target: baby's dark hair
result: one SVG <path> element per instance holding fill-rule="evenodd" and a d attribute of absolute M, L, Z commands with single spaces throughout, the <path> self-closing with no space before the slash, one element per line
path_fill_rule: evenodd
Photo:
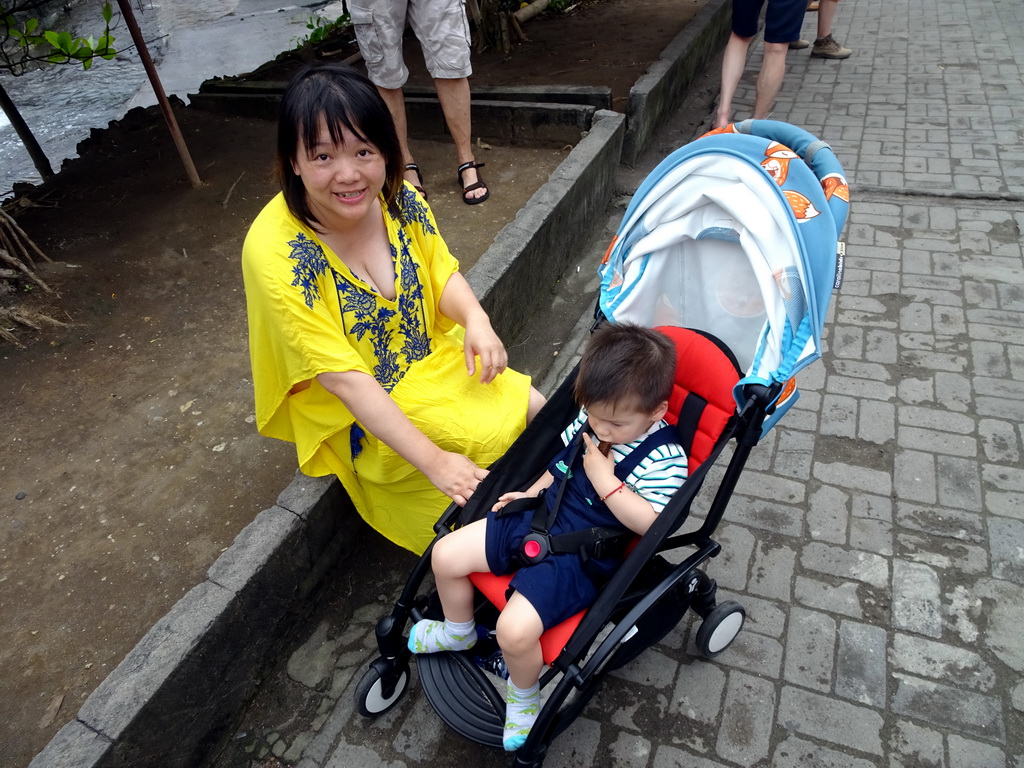
<path fill-rule="evenodd" d="M 653 412 L 670 397 L 674 383 L 677 360 L 675 346 L 668 337 L 652 329 L 629 323 L 608 323 L 603 324 L 591 335 L 583 354 L 574 388 L 574 396 L 581 406 L 603 403 L 633 407 L 642 412 Z"/>

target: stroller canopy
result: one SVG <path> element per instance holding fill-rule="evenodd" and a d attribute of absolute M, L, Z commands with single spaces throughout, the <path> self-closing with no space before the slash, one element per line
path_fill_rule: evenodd
<path fill-rule="evenodd" d="M 748 376 L 739 384 L 783 382 L 821 355 L 821 333 L 833 289 L 841 280 L 841 262 L 837 257 L 837 242 L 844 225 L 849 203 L 848 187 L 839 164 L 828 145 L 798 127 L 774 121 L 748 121 L 711 132 L 669 155 L 648 177 L 636 193 L 600 269 L 601 285 L 600 308 L 608 320 L 633 322 L 647 326 L 672 325 L 707 331 L 727 344 Z"/>

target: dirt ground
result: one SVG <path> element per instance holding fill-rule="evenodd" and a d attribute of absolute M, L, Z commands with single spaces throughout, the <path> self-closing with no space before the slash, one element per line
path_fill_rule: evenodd
<path fill-rule="evenodd" d="M 158 111 L 135 111 L 80 147 L 81 158 L 67 162 L 56 180 L 27 194 L 17 221 L 55 262 L 42 268 L 43 278 L 59 289 L 59 298 L 34 293 L 27 300 L 68 325 L 22 337 L 25 347 L 1 345 L 0 414 L 0 660 L 4 681 L 0 707 L 0 750 L 5 765 L 25 766 L 157 619 L 205 575 L 206 569 L 259 511 L 270 506 L 295 473 L 292 446 L 262 438 L 255 431 L 246 341 L 245 306 L 237 258 L 249 223 L 275 190 L 269 174 L 275 134 L 272 123 L 178 108 L 176 114 L 205 187 L 191 189 Z M 493 49 L 474 56 L 474 85 L 548 84 L 609 85 L 618 109 L 623 109 L 629 88 L 703 4 L 703 0 L 603 0 L 581 3 L 570 15 L 535 19 L 525 28 L 530 40 L 506 55 Z M 414 142 L 442 233 L 467 270 L 564 156 L 563 150 L 479 146 L 493 199 L 472 209 L 459 202 L 452 153 L 445 143 Z M 520 355 L 516 365 L 536 375 L 541 364 Z M 426 80 L 412 53 L 413 82 Z"/>

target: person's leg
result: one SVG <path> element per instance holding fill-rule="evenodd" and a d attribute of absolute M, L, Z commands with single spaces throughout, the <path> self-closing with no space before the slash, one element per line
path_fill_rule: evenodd
<path fill-rule="evenodd" d="M 471 102 L 468 78 L 472 71 L 470 56 L 470 33 L 463 0 L 409 0 L 408 13 L 410 24 L 420 43 L 427 69 L 433 79 L 448 129 L 452 137 L 459 166 L 474 161 L 471 132 Z M 476 167 L 469 167 L 462 174 L 463 187 L 468 187 L 480 181 Z M 489 193 L 484 186 L 465 193 L 464 197 L 471 200 L 484 197 Z"/>
<path fill-rule="evenodd" d="M 410 633 L 408 647 L 414 653 L 431 653 L 439 651 L 467 650 L 476 643 L 474 612 L 474 588 L 468 577 L 471 573 L 488 571 L 485 546 L 487 520 L 478 520 L 445 536 L 435 543 L 432 553 L 432 569 L 445 620 L 441 621 L 425 620 L 415 623 Z"/>
<path fill-rule="evenodd" d="M 817 38 L 821 39 L 829 36 L 832 32 L 832 24 L 837 8 L 838 3 L 837 0 L 825 0 L 825 3 L 819 3 L 817 22 Z"/>
<path fill-rule="evenodd" d="M 357 41 L 369 78 L 375 85 L 393 117 L 403 158 L 403 165 L 414 164 L 414 159 L 408 144 L 407 122 L 402 88 L 408 77 L 408 70 L 404 64 L 403 41 L 407 7 L 406 0 L 350 0 L 348 6 Z M 405 178 L 421 189 L 424 181 L 414 169 L 405 169 Z"/>
<path fill-rule="evenodd" d="M 832 24 L 837 10 L 838 0 L 820 0 L 817 23 L 817 38 L 811 53 L 812 57 L 835 59 L 844 59 L 852 55 L 852 50 L 844 47 L 836 41 L 832 34 Z"/>
<path fill-rule="evenodd" d="M 727 44 L 723 57 L 720 99 L 713 128 L 721 128 L 730 122 L 732 101 L 745 66 L 748 49 L 752 38 L 748 37 L 741 37 L 733 31 Z"/>
<path fill-rule="evenodd" d="M 404 99 L 404 93 L 401 87 L 393 89 L 389 89 L 378 85 L 377 90 L 386 104 L 393 118 L 403 159 L 403 165 L 411 165 L 415 164 L 408 141 L 407 122 Z M 421 176 L 415 168 L 405 168 L 405 178 L 418 188 L 423 188 L 423 181 Z"/>
<path fill-rule="evenodd" d="M 756 95 L 753 113 L 754 119 L 765 119 L 771 111 L 785 74 L 786 59 L 789 48 L 789 43 L 772 43 L 764 42 L 764 48 L 763 59 L 756 86 Z"/>
<path fill-rule="evenodd" d="M 544 630 L 543 622 L 532 604 L 521 593 L 515 592 L 499 616 L 496 629 L 497 639 L 502 650 L 509 673 L 509 684 L 506 691 L 506 719 L 503 737 L 503 743 L 506 751 L 514 751 L 523 745 L 538 715 L 540 700 L 538 680 L 544 664 L 540 638 Z"/>
<path fill-rule="evenodd" d="M 451 79 L 435 78 L 434 83 L 449 132 L 452 137 L 456 152 L 457 164 L 460 166 L 468 162 L 474 162 L 471 133 L 471 97 L 468 78 Z M 469 167 L 463 174 L 463 186 L 468 187 L 480 180 L 476 168 Z M 481 187 L 466 193 L 467 197 L 473 199 L 484 196 L 488 190 Z"/>

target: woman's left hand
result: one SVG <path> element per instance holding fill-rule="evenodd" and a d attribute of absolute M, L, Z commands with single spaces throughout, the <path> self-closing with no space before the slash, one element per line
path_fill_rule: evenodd
<path fill-rule="evenodd" d="M 507 368 L 508 359 L 506 350 L 500 339 L 493 330 L 488 319 L 484 316 L 467 325 L 465 332 L 464 345 L 464 351 L 468 373 L 471 377 L 476 374 L 477 362 L 475 358 L 479 358 L 480 383 L 488 384 Z"/>

